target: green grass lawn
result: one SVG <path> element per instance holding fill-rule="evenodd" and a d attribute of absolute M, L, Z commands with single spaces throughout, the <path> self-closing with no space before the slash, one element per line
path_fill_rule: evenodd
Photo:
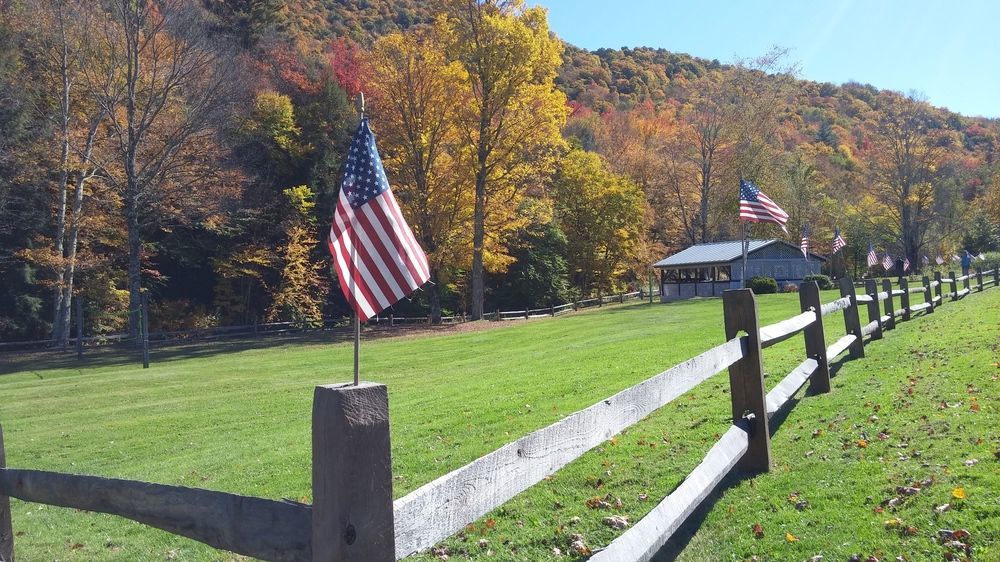
<path fill-rule="evenodd" d="M 943 549 L 932 541 L 939 526 L 970 529 L 977 560 L 996 556 L 1000 509 L 997 502 L 997 367 L 1000 291 L 990 290 L 906 323 L 869 348 L 870 358 L 843 364 L 830 394 L 804 398 L 781 424 L 773 440 L 775 471 L 732 483 L 718 495 L 681 558 L 685 560 L 802 559 L 821 553 L 829 560 L 845 559 L 852 553 L 906 555 L 908 560 L 941 559 Z M 155 351 L 149 371 L 104 355 L 81 364 L 52 360 L 16 364 L 0 377 L 0 410 L 10 466 L 139 479 L 269 497 L 308 500 L 310 492 L 310 410 L 313 385 L 349 380 L 353 363 L 350 344 L 275 342 L 258 347 L 222 346 Z M 507 325 L 485 331 L 380 339 L 362 343 L 363 378 L 388 384 L 393 445 L 394 492 L 397 497 L 512 440 L 645 379 L 724 340 L 721 299 L 702 299 L 666 305 L 633 304 Z M 553 547 L 568 553 L 571 534 L 581 534 L 591 548 L 600 548 L 620 533 L 600 523 L 611 512 L 636 521 L 682 480 L 729 424 L 728 379 L 723 372 L 477 522 L 443 545 L 452 554 L 513 561 L 554 558 Z M 229 560 L 237 557 L 120 518 L 13 501 L 18 560 Z M 804 356 L 801 338 L 793 338 L 763 352 L 770 387 Z M 798 313 L 798 295 L 768 295 L 759 299 L 763 325 Z M 873 511 L 899 487 L 931 476 L 936 483 L 895 508 Z M 933 517 L 932 506 L 946 503 L 954 487 L 963 486 L 968 498 L 949 512 Z M 844 334 L 841 313 L 825 318 L 829 342 Z M 893 516 L 918 529 L 913 537 L 882 526 Z M 586 501 L 595 496 L 609 499 L 612 509 L 588 509 Z M 787 498 L 795 491 L 810 504 L 801 512 Z M 765 533 L 757 539 L 751 529 L 758 522 Z M 868 448 L 856 445 L 866 435 Z M 969 410 L 974 397 L 980 411 Z"/>

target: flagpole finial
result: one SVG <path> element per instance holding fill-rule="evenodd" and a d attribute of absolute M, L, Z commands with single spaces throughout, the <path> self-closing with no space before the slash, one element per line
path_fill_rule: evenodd
<path fill-rule="evenodd" d="M 358 112 L 359 117 L 364 117 L 365 109 L 365 100 L 363 92 L 359 92 L 355 99 L 355 106 Z"/>

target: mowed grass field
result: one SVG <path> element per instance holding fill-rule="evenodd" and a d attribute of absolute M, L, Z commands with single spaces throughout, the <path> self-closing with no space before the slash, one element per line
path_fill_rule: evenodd
<path fill-rule="evenodd" d="M 730 480 L 681 540 L 670 546 L 684 560 L 801 560 L 820 554 L 827 560 L 845 559 L 853 553 L 911 560 L 941 560 L 945 549 L 936 540 L 938 528 L 968 528 L 975 560 L 1000 559 L 1000 478 L 995 453 L 1000 447 L 997 370 L 1000 340 L 1000 290 L 991 289 L 904 324 L 868 347 L 869 358 L 840 365 L 831 394 L 805 397 L 777 426 L 772 445 L 776 468 L 769 474 Z M 268 497 L 310 501 L 310 411 L 313 386 L 351 379 L 351 344 L 266 342 L 249 349 L 233 346 L 154 351 L 150 370 L 102 356 L 81 363 L 45 360 L 8 368 L 0 378 L 0 413 L 10 466 L 154 481 Z M 514 439 L 553 422 L 724 341 L 721 299 L 702 299 L 666 305 L 631 304 L 473 331 L 363 341 L 363 378 L 389 385 L 395 493 L 397 497 Z M 571 535 L 580 534 L 591 549 L 600 548 L 621 533 L 601 523 L 611 513 L 637 521 L 682 480 L 729 424 L 728 376 L 723 372 L 475 523 L 442 545 L 452 558 L 531 560 L 577 558 L 569 547 Z M 240 557 L 116 517 L 12 501 L 18 560 L 232 560 Z M 802 338 L 794 338 L 763 352 L 769 388 L 804 357 Z M 760 296 L 761 325 L 798 313 L 798 295 Z M 877 508 L 901 487 L 929 478 L 935 482 L 893 507 Z M 829 343 L 844 334 L 841 313 L 825 318 Z M 590 509 L 587 499 L 607 499 L 610 509 Z M 947 503 L 953 508 L 936 516 L 932 508 Z M 966 498 L 952 501 L 952 492 L 960 486 Z M 825 303 L 840 295 L 825 291 Z"/>

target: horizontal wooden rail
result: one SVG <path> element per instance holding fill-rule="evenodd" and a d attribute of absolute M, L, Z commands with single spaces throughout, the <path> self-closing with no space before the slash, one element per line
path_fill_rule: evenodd
<path fill-rule="evenodd" d="M 908 288 L 907 292 L 911 294 L 916 293 L 923 293 L 927 290 L 923 287 L 921 286 L 919 287 L 912 287 Z"/>
<path fill-rule="evenodd" d="M 857 338 L 854 334 L 849 334 L 840 338 L 833 344 L 827 348 L 827 355 L 828 361 L 832 361 L 843 352 L 848 349 L 851 344 L 854 343 Z"/>
<path fill-rule="evenodd" d="M 767 410 L 767 414 L 769 418 L 786 405 L 795 393 L 808 381 L 810 376 L 815 372 L 819 364 L 815 359 L 810 358 L 805 360 L 794 369 L 777 385 L 766 395 Z"/>
<path fill-rule="evenodd" d="M 950 283 L 957 282 L 957 279 L 949 278 L 943 278 L 939 281 L 941 281 L 941 283 Z"/>
<path fill-rule="evenodd" d="M 867 324 L 862 327 L 861 332 L 863 337 L 870 335 L 878 330 L 879 326 L 879 320 L 873 320 Z"/>
<path fill-rule="evenodd" d="M 916 304 L 910 306 L 910 312 L 916 312 L 930 308 L 931 304 L 926 302 L 924 303 Z"/>
<path fill-rule="evenodd" d="M 799 333 L 805 328 L 815 322 L 817 318 L 816 313 L 810 310 L 788 319 L 760 328 L 760 333 L 761 347 L 765 348 L 785 340 Z"/>
<path fill-rule="evenodd" d="M 893 297 L 894 296 L 900 296 L 906 293 L 905 291 L 899 289 L 895 289 L 891 291 Z"/>
<path fill-rule="evenodd" d="M 872 297 L 866 294 L 860 294 L 856 296 L 856 301 L 860 303 L 869 303 L 873 301 Z"/>
<path fill-rule="evenodd" d="M 747 452 L 749 440 L 745 420 L 731 426 L 709 451 L 704 459 L 678 487 L 629 530 L 614 540 L 604 549 L 594 554 L 589 560 L 595 562 L 610 562 L 629 561 L 644 562 L 652 559 L 692 512 L 696 509 Z"/>
<path fill-rule="evenodd" d="M 311 507 L 299 503 L 250 497 L 214 491 L 125 480 L 51 472 L 0 468 L 0 495 L 6 495 L 26 501 L 117 515 L 202 542 L 217 548 L 266 560 L 281 561 L 311 561 Z"/>
<path fill-rule="evenodd" d="M 969 294 L 970 293 L 970 289 L 966 288 L 962 289 L 957 292 L 957 296 L 960 298 L 965 296 Z"/>
<path fill-rule="evenodd" d="M 394 502 L 396 555 L 398 559 L 432 546 L 544 478 L 742 358 L 745 352 L 746 335 L 731 340 L 540 430 L 531 433 L 429 483 Z"/>
<path fill-rule="evenodd" d="M 850 297 L 843 297 L 834 301 L 822 305 L 821 310 L 822 316 L 826 316 L 833 313 L 844 309 L 850 306 Z"/>

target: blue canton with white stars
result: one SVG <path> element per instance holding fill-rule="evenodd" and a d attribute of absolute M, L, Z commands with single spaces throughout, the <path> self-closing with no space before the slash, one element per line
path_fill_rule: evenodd
<path fill-rule="evenodd" d="M 751 182 L 747 180 L 741 180 L 740 185 L 741 200 L 752 201 L 759 201 L 757 196 L 760 191 L 760 189 Z"/>
<path fill-rule="evenodd" d="M 375 138 L 368 125 L 368 118 L 363 118 L 351 142 L 344 168 L 344 173 L 341 185 L 341 189 L 350 203 L 351 207 L 356 209 L 382 193 L 389 190 L 389 186 L 375 142 Z"/>

